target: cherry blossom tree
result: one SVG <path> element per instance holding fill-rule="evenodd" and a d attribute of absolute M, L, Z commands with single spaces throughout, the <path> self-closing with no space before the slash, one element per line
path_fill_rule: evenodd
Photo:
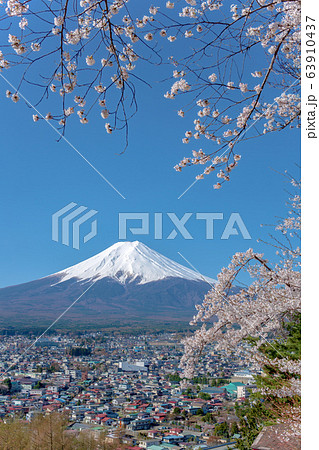
<path fill-rule="evenodd" d="M 192 378 L 195 374 L 197 362 L 209 344 L 216 343 L 216 349 L 228 352 L 235 351 L 259 369 L 265 366 L 273 368 L 279 380 L 282 373 L 290 375 L 284 381 L 262 388 L 263 394 L 281 398 L 289 398 L 300 397 L 300 359 L 289 358 L 281 354 L 272 342 L 277 339 L 283 339 L 287 334 L 287 322 L 293 320 L 296 315 L 301 313 L 301 290 L 299 234 L 300 230 L 300 195 L 296 192 L 290 199 L 289 216 L 276 225 L 276 231 L 282 237 L 272 236 L 272 244 L 275 250 L 275 262 L 268 261 L 263 255 L 250 249 L 242 253 L 236 253 L 228 267 L 223 269 L 218 276 L 217 282 L 207 294 L 201 304 L 197 306 L 197 313 L 192 320 L 191 325 L 203 324 L 192 335 L 184 340 L 185 348 L 181 363 L 186 378 Z M 291 426 L 294 433 L 299 432 L 300 412 L 298 405 L 284 409 L 282 416 Z M 252 281 L 246 286 L 238 289 L 240 276 L 245 271 Z M 276 350 L 279 357 L 273 358 L 264 349 Z M 238 345 L 249 338 L 253 345 L 243 347 Z M 292 185 L 299 190 L 299 182 L 291 178 Z"/>
<path fill-rule="evenodd" d="M 200 164 L 204 166 L 197 179 L 216 171 L 218 182 L 213 186 L 218 189 L 229 178 L 242 156 L 234 150 L 240 141 L 290 127 L 299 126 L 300 108 L 300 0 L 253 0 L 222 4 L 219 0 L 187 0 L 159 2 L 156 6 L 144 1 L 145 13 L 137 19 L 136 2 L 125 0 L 82 0 L 78 3 L 67 0 L 45 0 L 37 1 L 1 0 L 1 32 L 8 36 L 8 43 L 3 43 L 0 55 L 0 69 L 16 68 L 20 75 L 20 83 L 6 92 L 7 97 L 17 103 L 28 83 L 38 90 L 39 98 L 34 106 L 47 99 L 46 108 L 53 112 L 33 112 L 33 121 L 44 119 L 55 122 L 62 134 L 71 116 L 77 115 L 80 122 L 85 125 L 90 117 L 103 116 L 106 133 L 122 129 L 126 130 L 126 145 L 128 140 L 128 120 L 137 110 L 136 83 L 142 80 L 135 68 L 139 62 L 157 64 L 164 62 L 161 55 L 171 51 L 167 66 L 167 83 L 171 77 L 174 83 L 162 92 L 173 104 L 180 118 L 184 118 L 186 131 L 182 139 L 184 143 L 193 145 L 192 153 L 175 166 L 177 172 L 186 166 Z M 145 81 L 151 84 L 156 78 Z"/>

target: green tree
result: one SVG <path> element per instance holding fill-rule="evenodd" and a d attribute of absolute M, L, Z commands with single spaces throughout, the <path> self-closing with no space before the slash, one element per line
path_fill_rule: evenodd
<path fill-rule="evenodd" d="M 195 396 L 193 390 L 191 388 L 187 388 L 183 393 L 183 395 L 187 396 L 189 398 L 194 398 Z"/>
<path fill-rule="evenodd" d="M 42 389 L 40 388 L 44 387 L 44 383 L 43 382 L 39 380 L 34 386 L 33 389 Z"/>
<path fill-rule="evenodd" d="M 12 383 L 10 378 L 6 378 L 3 383 L 7 386 L 9 392 L 11 392 L 12 387 Z"/>
<path fill-rule="evenodd" d="M 229 438 L 229 425 L 225 422 L 218 424 L 215 426 L 214 433 L 217 436 L 223 437 L 225 438 Z"/>
<path fill-rule="evenodd" d="M 260 393 L 251 395 L 250 399 L 240 406 L 236 406 L 236 413 L 240 421 L 240 430 L 241 438 L 237 440 L 237 446 L 239 450 L 245 450 L 250 447 L 252 443 L 263 427 L 274 423 L 282 417 L 285 418 L 285 411 L 300 404 L 300 396 L 278 398 L 272 395 L 261 395 Z M 268 356 L 270 361 L 263 369 L 263 376 L 257 376 L 257 387 L 262 388 L 279 389 L 288 385 L 292 377 L 299 378 L 298 374 L 289 373 L 280 371 L 277 366 L 272 365 L 270 360 L 286 358 L 292 360 L 298 360 L 301 356 L 301 314 L 295 314 L 289 322 L 285 323 L 284 328 L 287 332 L 287 336 L 271 343 L 271 345 L 267 343 L 260 346 L 260 351 Z M 256 340 L 248 339 L 253 345 Z"/>
<path fill-rule="evenodd" d="M 205 384 L 205 385 L 209 384 L 209 381 L 207 377 L 201 377 L 197 376 L 199 377 L 194 377 L 192 380 L 193 384 Z"/>
<path fill-rule="evenodd" d="M 209 423 L 213 424 L 211 423 L 216 423 L 216 420 L 212 413 L 207 413 L 203 418 L 202 420 L 205 422 Z"/>
<path fill-rule="evenodd" d="M 180 382 L 181 380 L 181 379 L 178 373 L 176 372 L 173 374 L 169 374 L 168 376 L 168 380 L 172 382 Z"/>
<path fill-rule="evenodd" d="M 230 431 L 230 436 L 234 436 L 233 435 L 238 433 L 239 431 L 239 430 L 238 426 L 236 422 L 234 422 L 231 424 Z"/>
<path fill-rule="evenodd" d="M 198 398 L 200 398 L 204 400 L 211 400 L 211 396 L 209 394 L 204 392 L 200 392 L 198 396 Z"/>
<path fill-rule="evenodd" d="M 185 410 L 183 410 L 182 412 L 182 416 L 186 421 L 186 419 L 188 416 L 188 412 Z"/>
<path fill-rule="evenodd" d="M 252 443 L 262 429 L 264 425 L 273 423 L 272 422 L 275 418 L 271 411 L 269 410 L 261 400 L 255 400 L 252 402 L 246 400 L 244 404 L 236 408 L 236 413 L 239 419 L 240 428 L 239 433 L 240 431 L 241 437 L 237 441 L 236 447 L 240 450 L 246 450 L 251 447 Z"/>
<path fill-rule="evenodd" d="M 73 347 L 71 348 L 70 348 L 68 353 L 72 356 L 87 356 L 91 355 L 91 350 L 90 348 L 82 347 Z"/>

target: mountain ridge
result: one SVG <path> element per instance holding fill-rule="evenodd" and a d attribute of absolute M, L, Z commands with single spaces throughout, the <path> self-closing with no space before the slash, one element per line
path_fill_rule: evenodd
<path fill-rule="evenodd" d="M 64 320 L 74 323 L 105 323 L 116 320 L 146 320 L 189 321 L 195 313 L 195 304 L 199 303 L 215 281 L 202 275 L 175 262 L 137 241 L 117 243 L 88 259 L 63 270 L 39 279 L 25 283 L 0 289 L 0 306 L 1 312 L 0 325 L 24 321 L 32 326 L 40 321 L 49 323 L 61 314 L 74 302 L 77 302 L 65 315 Z M 82 297 L 83 292 L 89 287 L 89 283 L 93 284 Z"/>

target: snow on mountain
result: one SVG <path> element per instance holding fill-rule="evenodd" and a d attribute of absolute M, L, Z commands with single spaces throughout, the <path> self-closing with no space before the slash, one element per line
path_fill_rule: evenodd
<path fill-rule="evenodd" d="M 122 284 L 133 282 L 137 284 L 143 284 L 168 278 L 180 278 L 193 281 L 205 281 L 208 283 L 214 283 L 217 281 L 202 276 L 198 273 L 179 264 L 151 249 L 144 244 L 138 241 L 132 242 L 118 242 L 100 253 L 82 262 L 55 274 L 61 276 L 60 283 L 73 278 L 80 280 L 111 278 Z"/>

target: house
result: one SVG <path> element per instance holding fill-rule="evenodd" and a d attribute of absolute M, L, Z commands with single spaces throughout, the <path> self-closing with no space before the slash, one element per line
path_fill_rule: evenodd
<path fill-rule="evenodd" d="M 24 377 L 26 378 L 21 378 L 19 381 L 21 388 L 24 391 L 32 391 L 30 390 L 34 387 L 38 380 L 34 378 L 28 377 Z"/>
<path fill-rule="evenodd" d="M 84 417 L 84 411 L 78 410 L 74 410 L 71 415 L 72 420 L 79 421 L 81 421 Z"/>
<path fill-rule="evenodd" d="M 186 410 L 190 413 L 188 414 L 194 415 L 198 413 L 202 408 L 197 406 L 193 407 L 194 406 L 189 406 Z"/>
<path fill-rule="evenodd" d="M 174 444 L 178 444 L 184 441 L 185 439 L 184 435 L 177 435 L 171 434 L 163 437 L 163 443 Z"/>
<path fill-rule="evenodd" d="M 128 426 L 127 428 L 132 431 L 141 430 L 149 430 L 154 423 L 154 419 L 152 418 L 145 418 L 143 419 L 136 419 L 131 422 Z"/>
<path fill-rule="evenodd" d="M 167 444 L 167 446 L 164 444 L 160 444 L 156 445 L 153 445 L 148 448 L 148 450 L 172 450 L 172 446 L 169 444 Z"/>
<path fill-rule="evenodd" d="M 243 388 L 245 385 L 241 382 L 232 382 L 222 387 L 226 388 L 227 396 L 229 399 L 233 399 L 240 398 L 239 396 L 238 398 L 238 387 Z M 243 392 L 243 389 L 242 390 Z"/>
<path fill-rule="evenodd" d="M 238 386 L 237 389 L 237 399 L 246 399 L 244 398 L 248 397 L 249 393 L 246 386 L 244 385 L 242 386 Z"/>
<path fill-rule="evenodd" d="M 44 405 L 43 408 L 47 413 L 50 413 L 57 410 L 57 408 L 58 410 L 60 405 L 54 404 L 50 404 L 48 405 Z"/>
<path fill-rule="evenodd" d="M 46 389 L 31 389 L 29 392 L 30 395 L 35 396 L 42 396 L 44 394 L 45 390 Z"/>
<path fill-rule="evenodd" d="M 164 413 L 159 413 L 157 414 L 156 414 L 152 417 L 156 420 L 155 421 L 159 423 L 165 421 L 167 415 Z"/>
<path fill-rule="evenodd" d="M 160 441 L 156 439 L 149 439 L 147 440 L 143 440 L 139 441 L 138 446 L 144 449 L 149 449 L 151 447 L 160 443 Z"/>
<path fill-rule="evenodd" d="M 114 420 L 113 419 L 108 417 L 105 417 L 101 419 L 100 423 L 105 426 L 112 426 L 114 422 Z"/>
<path fill-rule="evenodd" d="M 214 397 L 217 396 L 226 396 L 227 391 L 226 390 L 224 386 L 222 387 L 209 387 L 202 389 L 201 393 L 206 393 Z"/>
<path fill-rule="evenodd" d="M 218 444 L 213 446 L 201 445 L 195 446 L 193 450 L 206 450 L 204 449 L 211 450 L 228 450 L 232 449 L 237 450 L 235 449 L 236 443 L 234 442 L 229 442 L 226 444 Z"/>
<path fill-rule="evenodd" d="M 169 434 L 172 435 L 180 435 L 182 433 L 183 429 L 184 428 L 172 428 L 169 430 Z"/>
<path fill-rule="evenodd" d="M 152 429 L 154 430 L 149 430 L 147 434 L 147 437 L 151 438 L 155 438 L 161 436 L 162 434 L 160 430 L 154 429 L 156 430 Z"/>
<path fill-rule="evenodd" d="M 47 392 L 50 393 L 59 393 L 61 389 L 61 387 L 57 385 L 52 385 L 47 387 Z"/>
<path fill-rule="evenodd" d="M 112 404 L 116 406 L 120 406 L 124 404 L 126 402 L 126 398 L 124 397 L 118 397 L 112 400 Z"/>
<path fill-rule="evenodd" d="M 132 422 L 134 420 L 130 417 L 123 417 L 121 418 L 120 418 L 118 422 L 120 427 L 122 427 L 126 426 Z"/>
<path fill-rule="evenodd" d="M 231 378 L 231 382 L 241 382 L 245 384 L 246 384 L 254 382 L 254 377 L 249 370 L 245 369 L 246 370 L 243 370 L 235 372 Z"/>

